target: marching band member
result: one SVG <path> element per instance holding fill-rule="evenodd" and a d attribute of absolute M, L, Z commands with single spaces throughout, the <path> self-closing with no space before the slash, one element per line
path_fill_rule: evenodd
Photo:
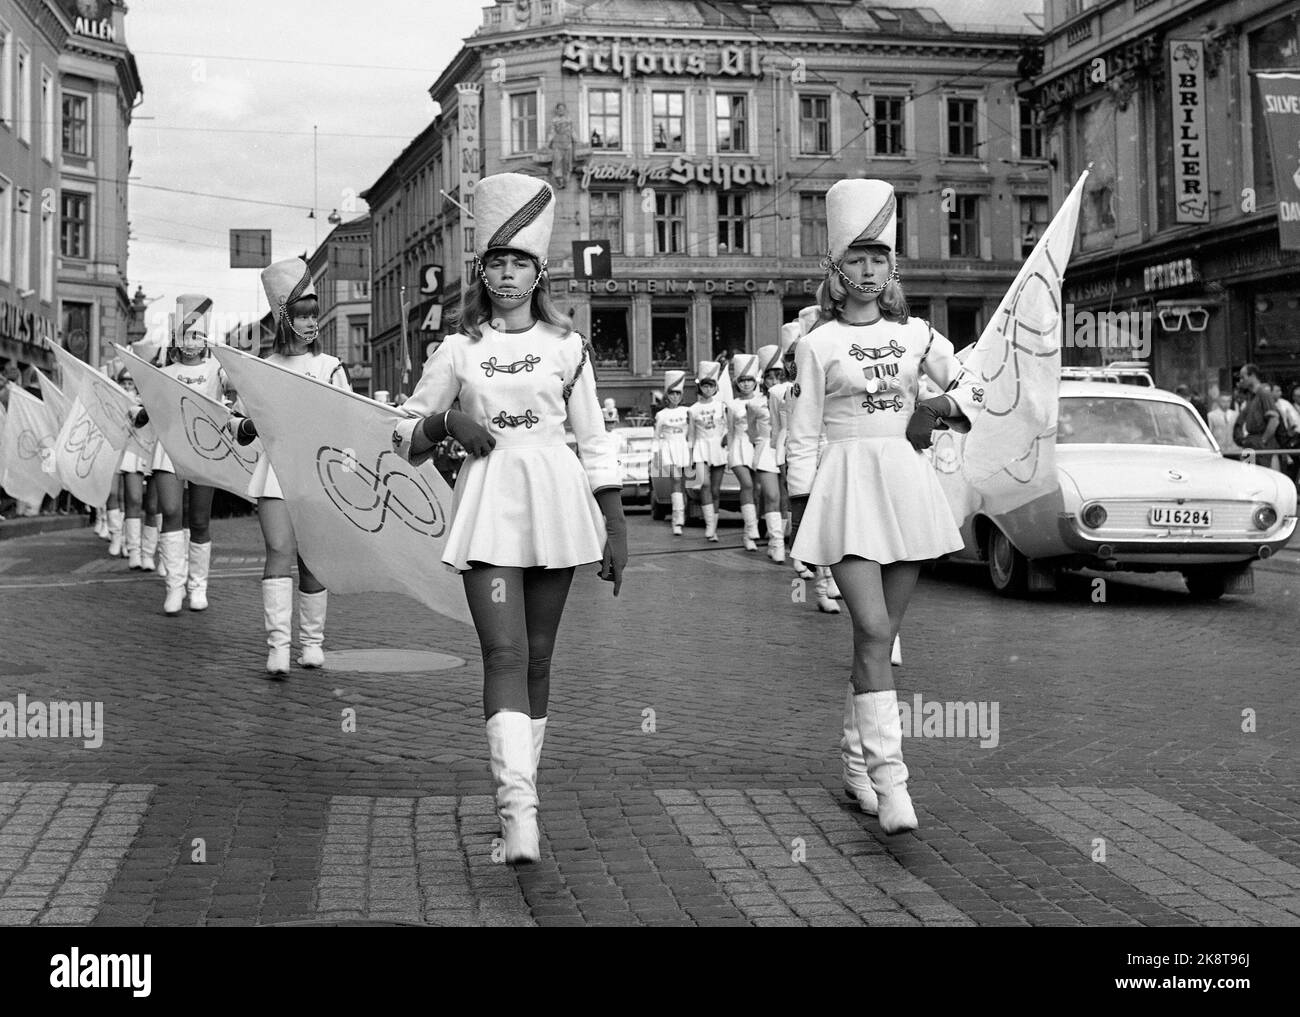
<path fill-rule="evenodd" d="M 144 476 L 146 468 L 142 458 L 128 448 L 122 455 L 118 470 L 122 491 L 122 502 L 124 506 L 123 535 L 123 548 L 130 570 L 142 571 L 142 517 L 144 505 Z M 117 372 L 115 380 L 127 393 L 139 399 L 135 384 L 128 368 L 124 366 Z"/>
<path fill-rule="evenodd" d="M 701 361 L 697 366 L 696 384 L 699 398 L 688 410 L 688 441 L 691 457 L 701 477 L 700 493 L 706 540 L 717 543 L 718 514 L 722 482 L 727 462 L 726 442 L 727 414 L 726 403 L 717 398 L 723 365 L 715 361 Z"/>
<path fill-rule="evenodd" d="M 261 455 L 249 483 L 248 496 L 255 498 L 266 551 L 262 588 L 264 620 L 268 644 L 267 673 L 274 675 L 289 674 L 293 599 L 292 569 L 296 558 L 298 568 L 298 621 L 301 652 L 297 662 L 304 668 L 324 667 L 323 641 L 329 594 L 298 554 L 291 518 L 280 486 L 266 454 Z M 276 323 L 275 344 L 266 362 L 351 392 L 351 386 L 342 363 L 336 357 L 319 351 L 319 304 L 307 264 L 300 258 L 291 258 L 271 264 L 261 272 L 261 280 Z M 242 415 L 232 415 L 230 426 L 240 444 L 250 444 L 257 435 L 256 421 Z"/>
<path fill-rule="evenodd" d="M 470 454 L 458 478 L 443 562 L 461 571 L 483 658 L 486 731 L 507 862 L 528 862 L 540 859 L 536 779 L 548 715 L 551 656 L 575 566 L 601 561 L 601 574 L 618 594 L 628 554 L 616 446 L 603 425 L 587 343 L 555 307 L 546 288 L 546 262 L 555 208 L 554 191 L 534 176 L 504 173 L 485 177 L 475 188 L 476 277 L 464 289 L 459 334 L 449 335 L 426 363 L 423 376 L 404 408 L 423 418 L 399 423 L 393 437 L 396 451 L 418 464 L 447 433 L 457 438 Z M 568 451 L 563 437 L 566 418 L 578 439 L 581 461 Z"/>
<path fill-rule="evenodd" d="M 153 453 L 152 475 L 163 520 L 158 545 L 166 587 L 164 613 L 170 616 L 178 616 L 188 593 L 191 611 L 207 610 L 207 586 L 211 549 L 209 525 L 214 488 L 179 478 L 167 450 L 158 442 Z M 171 321 L 168 361 L 162 372 L 218 402 L 226 386 L 224 372 L 207 351 L 212 300 L 202 294 L 181 294 Z M 144 426 L 149 417 L 143 409 L 135 419 L 136 426 Z"/>
<path fill-rule="evenodd" d="M 773 443 L 780 472 L 779 480 L 786 536 L 792 536 L 792 525 L 788 510 L 788 492 L 786 478 L 786 445 L 794 376 L 796 372 L 794 364 L 794 346 L 806 330 L 801 322 L 795 321 L 782 325 L 780 347 L 780 363 L 786 379 L 768 388 L 769 410 L 772 422 Z M 791 560 L 794 571 L 803 580 L 814 579 L 814 572 L 792 555 Z M 819 609 L 825 597 L 823 591 L 819 589 Z M 832 605 L 834 609 L 828 613 L 838 613 L 838 605 Z M 819 583 L 819 588 L 824 588 L 825 583 Z"/>
<path fill-rule="evenodd" d="M 657 476 L 672 479 L 672 533 L 681 536 L 686 519 L 686 502 L 683 472 L 691 467 L 691 454 L 687 439 L 689 417 L 687 408 L 681 405 L 684 393 L 685 371 L 671 370 L 665 373 L 664 407 L 655 415 L 653 460 L 657 465 Z"/>
<path fill-rule="evenodd" d="M 733 470 L 740 487 L 740 504 L 744 528 L 743 541 L 745 551 L 757 550 L 758 522 L 752 468 L 754 457 L 754 448 L 748 433 L 748 403 L 755 398 L 758 380 L 758 357 L 751 354 L 738 354 L 733 357 L 734 385 L 737 396 L 728 406 L 730 424 L 727 465 Z"/>
<path fill-rule="evenodd" d="M 784 520 L 781 510 L 780 473 L 773 436 L 770 389 L 785 378 L 780 362 L 780 347 L 775 345 L 760 347 L 757 354 L 762 382 L 758 395 L 746 403 L 747 433 L 754 447 L 753 471 L 762 498 L 768 541 L 768 558 L 779 564 L 785 562 Z"/>
<path fill-rule="evenodd" d="M 918 401 L 918 377 L 923 371 L 944 391 L 956 381 L 961 370 L 951 343 L 922 320 L 910 317 L 895 265 L 896 206 L 893 188 L 884 181 L 855 179 L 836 182 L 827 193 L 829 247 L 826 278 L 819 291 L 823 322 L 798 343 L 796 388 L 787 447 L 790 495 L 798 533 L 793 547 L 800 560 L 831 567 L 854 623 L 853 718 L 865 759 L 865 773 L 845 774 L 865 812 L 876 808 L 886 834 L 915 829 L 918 821 L 907 789 L 908 772 L 902 757 L 901 727 L 889 653 L 915 586 L 921 562 L 961 549 L 963 543 L 935 474 L 923 452 L 939 419 L 972 414 L 983 392 L 974 388 L 960 401 L 945 395 Z M 818 463 L 817 442 L 824 430 L 827 443 Z"/>

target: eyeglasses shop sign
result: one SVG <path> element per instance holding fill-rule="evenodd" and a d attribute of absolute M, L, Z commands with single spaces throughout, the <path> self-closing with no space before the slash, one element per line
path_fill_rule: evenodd
<path fill-rule="evenodd" d="M 1170 40 L 1170 63 L 1173 142 L 1174 193 L 1176 208 L 1176 221 L 1180 223 L 1201 223 L 1210 222 L 1205 140 L 1205 123 L 1204 47 L 1200 40 Z"/>

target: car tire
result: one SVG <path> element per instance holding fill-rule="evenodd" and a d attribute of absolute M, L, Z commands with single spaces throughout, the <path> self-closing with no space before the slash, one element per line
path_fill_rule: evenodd
<path fill-rule="evenodd" d="M 1029 561 L 1009 540 L 997 526 L 990 525 L 985 540 L 985 555 L 990 581 L 995 591 L 1003 596 L 1016 597 L 1025 595 L 1028 585 Z"/>
<path fill-rule="evenodd" d="M 1221 598 L 1225 592 L 1228 578 L 1224 572 L 1217 570 L 1188 570 L 1183 573 L 1185 581 L 1189 594 L 1193 599 L 1209 601 Z"/>

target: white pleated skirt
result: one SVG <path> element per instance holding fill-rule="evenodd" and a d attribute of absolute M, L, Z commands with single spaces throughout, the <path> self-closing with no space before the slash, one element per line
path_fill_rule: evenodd
<path fill-rule="evenodd" d="M 753 445 L 746 435 L 736 436 L 732 435 L 727 451 L 727 466 L 734 468 L 738 466 L 752 468 L 755 450 Z"/>
<path fill-rule="evenodd" d="M 725 466 L 727 462 L 727 449 L 723 446 L 721 435 L 716 435 L 711 438 L 700 438 L 695 441 L 691 450 L 691 457 L 694 463 L 703 463 L 710 467 Z"/>

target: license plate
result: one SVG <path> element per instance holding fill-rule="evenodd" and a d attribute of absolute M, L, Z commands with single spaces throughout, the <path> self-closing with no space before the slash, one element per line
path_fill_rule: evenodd
<path fill-rule="evenodd" d="M 1151 507 L 1150 512 L 1150 524 L 1154 526 L 1171 526 L 1201 528 L 1210 527 L 1212 523 L 1212 511 L 1207 508 L 1201 508 L 1181 506 L 1177 507 Z"/>

